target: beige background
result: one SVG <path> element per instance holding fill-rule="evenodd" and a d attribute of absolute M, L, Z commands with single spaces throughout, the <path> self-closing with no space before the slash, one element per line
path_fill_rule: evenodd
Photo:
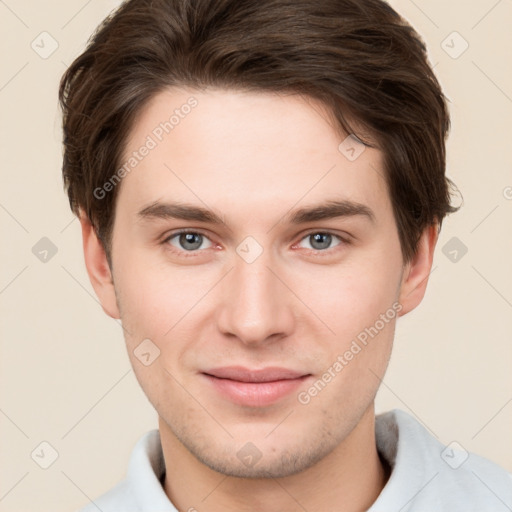
<path fill-rule="evenodd" d="M 2 230 L 0 277 L 1 336 L 0 383 L 0 511 L 72 511 L 105 491 L 123 477 L 131 448 L 143 433 L 157 426 L 156 415 L 137 384 L 129 364 L 120 326 L 104 315 L 93 294 L 83 263 L 79 225 L 69 210 L 60 177 L 61 153 L 60 118 L 56 100 L 58 82 L 66 67 L 81 50 L 97 23 L 118 3 L 113 1 L 83 0 L 35 2 L 0 0 L 1 37 L 3 62 L 0 70 L 1 156 L 0 222 Z M 511 168 L 512 75 L 510 66 L 512 10 L 511 0 L 451 0 L 395 0 L 391 2 L 425 37 L 435 69 L 451 102 L 452 130 L 448 147 L 448 172 L 458 185 L 466 201 L 462 210 L 444 223 L 426 299 L 418 309 L 399 321 L 393 358 L 377 399 L 378 412 L 399 407 L 417 416 L 444 444 L 457 441 L 468 450 L 484 455 L 512 471 L 512 230 L 512 175 Z M 45 236 L 57 247 L 57 254 L 42 263 L 31 250 Z M 469 249 L 454 263 L 441 250 L 455 236 Z M 46 470 L 35 462 L 49 461 L 50 449 L 39 444 L 45 440 L 59 453 L 56 461 Z M 59 44 L 55 52 L 44 59 L 31 47 L 31 42 L 40 53 L 51 50 L 52 38 Z M 455 59 L 464 47 L 465 40 L 470 47 Z"/>

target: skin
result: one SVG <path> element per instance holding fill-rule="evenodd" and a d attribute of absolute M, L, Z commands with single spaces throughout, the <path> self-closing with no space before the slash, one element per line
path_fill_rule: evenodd
<path fill-rule="evenodd" d="M 120 183 L 113 234 L 111 271 L 102 246 L 86 217 L 81 218 L 85 259 L 89 276 L 106 314 L 122 320 L 127 348 L 136 377 L 157 412 L 166 467 L 165 491 L 178 510 L 239 511 L 332 511 L 334 502 L 343 511 L 365 510 L 376 500 L 390 473 L 377 454 L 374 430 L 374 398 L 390 358 L 396 318 L 390 321 L 307 405 L 299 402 L 296 393 L 308 390 L 349 347 L 356 336 L 398 302 L 404 315 L 419 305 L 425 292 L 437 237 L 437 225 L 423 232 L 416 257 L 404 265 L 379 149 L 368 148 L 352 163 L 337 148 L 345 137 L 336 131 L 320 103 L 298 96 L 208 89 L 201 92 L 175 88 L 156 95 L 140 114 L 126 146 L 126 156 L 141 146 L 157 125 L 194 95 L 199 103 Z M 254 369 L 277 365 L 310 375 L 296 391 L 265 407 L 241 406 L 220 395 L 201 373 L 211 367 L 238 365 Z M 350 215 L 295 224 L 288 219 L 295 210 L 345 198 L 366 206 L 374 213 L 374 221 L 364 215 Z M 171 218 L 142 217 L 137 213 L 155 202 L 177 202 L 209 209 L 223 219 L 221 224 Z M 160 357 L 146 367 L 133 354 L 138 345 L 148 337 L 160 350 Z M 237 254 L 237 247 L 248 235 L 254 238 L 264 251 L 250 264 Z M 205 235 L 199 248 L 188 252 L 173 235 L 178 228 Z M 236 453 L 249 442 L 256 446 L 262 458 L 252 466 L 244 465 Z M 331 232 L 331 245 L 318 246 L 309 234 Z"/>

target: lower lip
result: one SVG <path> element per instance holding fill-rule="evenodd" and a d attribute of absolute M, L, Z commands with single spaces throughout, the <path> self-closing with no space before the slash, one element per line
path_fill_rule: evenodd
<path fill-rule="evenodd" d="M 304 376 L 299 378 L 274 381 L 270 382 L 244 382 L 227 379 L 218 378 L 207 374 L 203 374 L 219 393 L 238 405 L 257 407 L 267 406 L 285 397 L 297 389 L 310 376 Z"/>

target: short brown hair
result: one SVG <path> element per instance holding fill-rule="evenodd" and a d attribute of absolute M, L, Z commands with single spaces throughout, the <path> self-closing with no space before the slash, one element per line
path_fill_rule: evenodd
<path fill-rule="evenodd" d="M 440 226 L 445 215 L 458 209 L 450 205 L 450 181 L 445 175 L 445 142 L 450 122 L 445 98 L 427 59 L 425 46 L 418 34 L 383 0 L 130 0 L 125 2 L 98 27 L 85 52 L 76 59 L 63 76 L 58 96 L 63 110 L 64 151 L 63 175 L 72 210 L 77 216 L 81 209 L 90 219 L 109 256 L 118 186 L 99 200 L 93 192 L 113 176 L 120 163 L 125 143 L 137 115 L 153 96 L 168 87 L 182 86 L 203 90 L 209 87 L 267 92 L 295 93 L 320 100 L 333 116 L 342 133 L 354 134 L 365 143 L 382 149 L 388 187 L 405 263 L 415 254 L 419 237 L 425 228 L 436 223 Z M 350 120 L 364 130 L 354 130 Z"/>

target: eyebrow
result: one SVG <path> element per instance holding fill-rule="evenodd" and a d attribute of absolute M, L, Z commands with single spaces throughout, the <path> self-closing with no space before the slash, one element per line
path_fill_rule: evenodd
<path fill-rule="evenodd" d="M 302 208 L 288 214 L 284 218 L 293 224 L 297 224 L 322 220 L 327 220 L 333 218 L 344 217 L 362 216 L 368 218 L 373 224 L 376 218 L 374 212 L 367 206 L 360 203 L 348 200 L 331 200 L 322 204 L 310 207 Z"/>
<path fill-rule="evenodd" d="M 311 206 L 298 209 L 287 213 L 281 220 L 293 224 L 299 224 L 341 217 L 349 217 L 360 216 L 368 218 L 373 224 L 376 218 L 374 212 L 367 206 L 360 203 L 349 200 L 330 200 L 321 204 Z M 163 219 L 176 219 L 214 224 L 216 225 L 225 224 L 222 218 L 212 211 L 206 208 L 194 205 L 183 203 L 162 203 L 157 201 L 145 207 L 137 213 L 137 217 L 142 220 Z"/>

